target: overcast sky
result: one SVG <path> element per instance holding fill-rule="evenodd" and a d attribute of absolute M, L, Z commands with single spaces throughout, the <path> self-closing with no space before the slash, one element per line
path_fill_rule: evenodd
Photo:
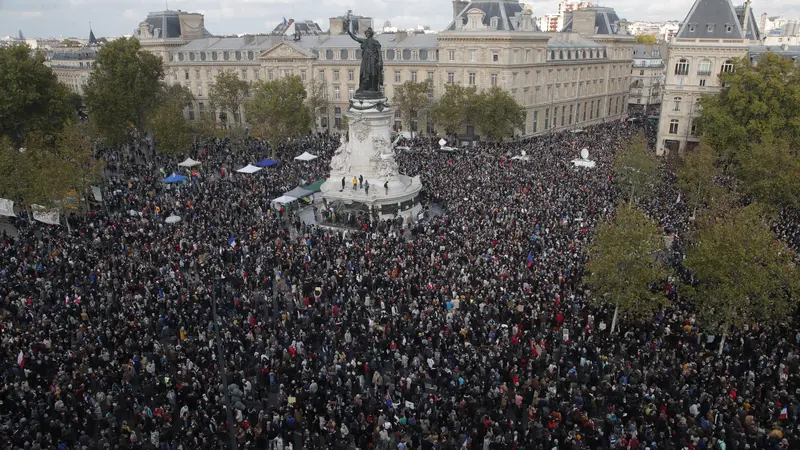
<path fill-rule="evenodd" d="M 316 20 L 324 30 L 328 30 L 328 17 L 340 15 L 351 9 L 356 14 L 374 17 L 376 27 L 388 19 L 393 26 L 408 27 L 427 25 L 434 29 L 442 29 L 452 20 L 452 2 L 445 0 L 206 0 L 0 0 L 0 37 L 9 35 L 16 36 L 20 28 L 26 37 L 56 36 L 87 37 L 90 22 L 97 37 L 130 34 L 149 12 L 170 9 L 204 13 L 206 29 L 215 34 L 258 33 L 270 32 L 284 17 L 299 20 Z M 658 0 L 654 2 L 643 2 L 639 0 L 607 0 L 600 5 L 614 7 L 620 16 L 629 20 L 683 20 L 694 0 Z M 782 15 L 792 19 L 800 18 L 800 3 L 796 0 L 759 0 L 753 3 L 757 18 L 763 11 L 773 15 Z M 532 1 L 535 16 L 557 12 L 558 1 Z"/>

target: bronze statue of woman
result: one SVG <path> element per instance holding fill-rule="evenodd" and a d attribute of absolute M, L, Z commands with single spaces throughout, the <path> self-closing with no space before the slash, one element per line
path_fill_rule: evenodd
<path fill-rule="evenodd" d="M 360 43 L 362 52 L 362 60 L 360 66 L 360 70 L 359 87 L 354 98 L 369 99 L 382 98 L 381 88 L 383 84 L 383 65 L 381 47 L 380 43 L 374 38 L 374 32 L 372 28 L 368 28 L 365 33 L 365 38 L 360 38 L 352 33 L 350 26 L 349 14 L 344 23 L 345 28 L 349 36 L 354 40 Z"/>

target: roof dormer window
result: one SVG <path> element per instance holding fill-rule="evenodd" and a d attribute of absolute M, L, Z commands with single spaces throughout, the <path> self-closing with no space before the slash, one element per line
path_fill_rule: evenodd
<path fill-rule="evenodd" d="M 694 33 L 696 29 L 696 28 L 695 24 L 689 24 L 688 29 L 690 33 Z"/>
<path fill-rule="evenodd" d="M 499 22 L 499 18 L 496 16 L 495 16 L 490 19 L 490 28 L 495 30 L 498 29 Z"/>
<path fill-rule="evenodd" d="M 714 31 L 715 25 L 713 24 L 707 24 L 707 32 L 709 33 L 713 33 Z"/>
<path fill-rule="evenodd" d="M 727 24 L 726 27 L 726 33 L 731 33 L 733 30 L 733 26 L 731 24 Z"/>

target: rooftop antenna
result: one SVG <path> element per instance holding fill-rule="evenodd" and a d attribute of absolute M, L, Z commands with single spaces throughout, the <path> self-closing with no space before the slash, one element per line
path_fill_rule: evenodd
<path fill-rule="evenodd" d="M 168 2 L 168 0 L 165 0 L 165 2 L 166 10 L 169 11 Z"/>

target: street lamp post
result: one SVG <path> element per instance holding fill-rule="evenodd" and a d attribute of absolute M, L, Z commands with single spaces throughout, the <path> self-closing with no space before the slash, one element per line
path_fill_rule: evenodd
<path fill-rule="evenodd" d="M 234 428 L 235 426 L 233 415 L 229 389 L 228 387 L 226 370 L 227 370 L 219 329 L 217 310 L 217 293 L 219 286 L 215 278 L 214 282 L 212 300 L 212 314 L 214 322 L 214 328 L 217 347 L 217 358 L 221 381 L 223 385 L 223 389 L 224 401 L 227 415 L 228 427 L 230 438 L 230 450 L 237 450 L 238 446 Z M 222 275 L 221 280 L 225 280 L 224 275 Z"/>

